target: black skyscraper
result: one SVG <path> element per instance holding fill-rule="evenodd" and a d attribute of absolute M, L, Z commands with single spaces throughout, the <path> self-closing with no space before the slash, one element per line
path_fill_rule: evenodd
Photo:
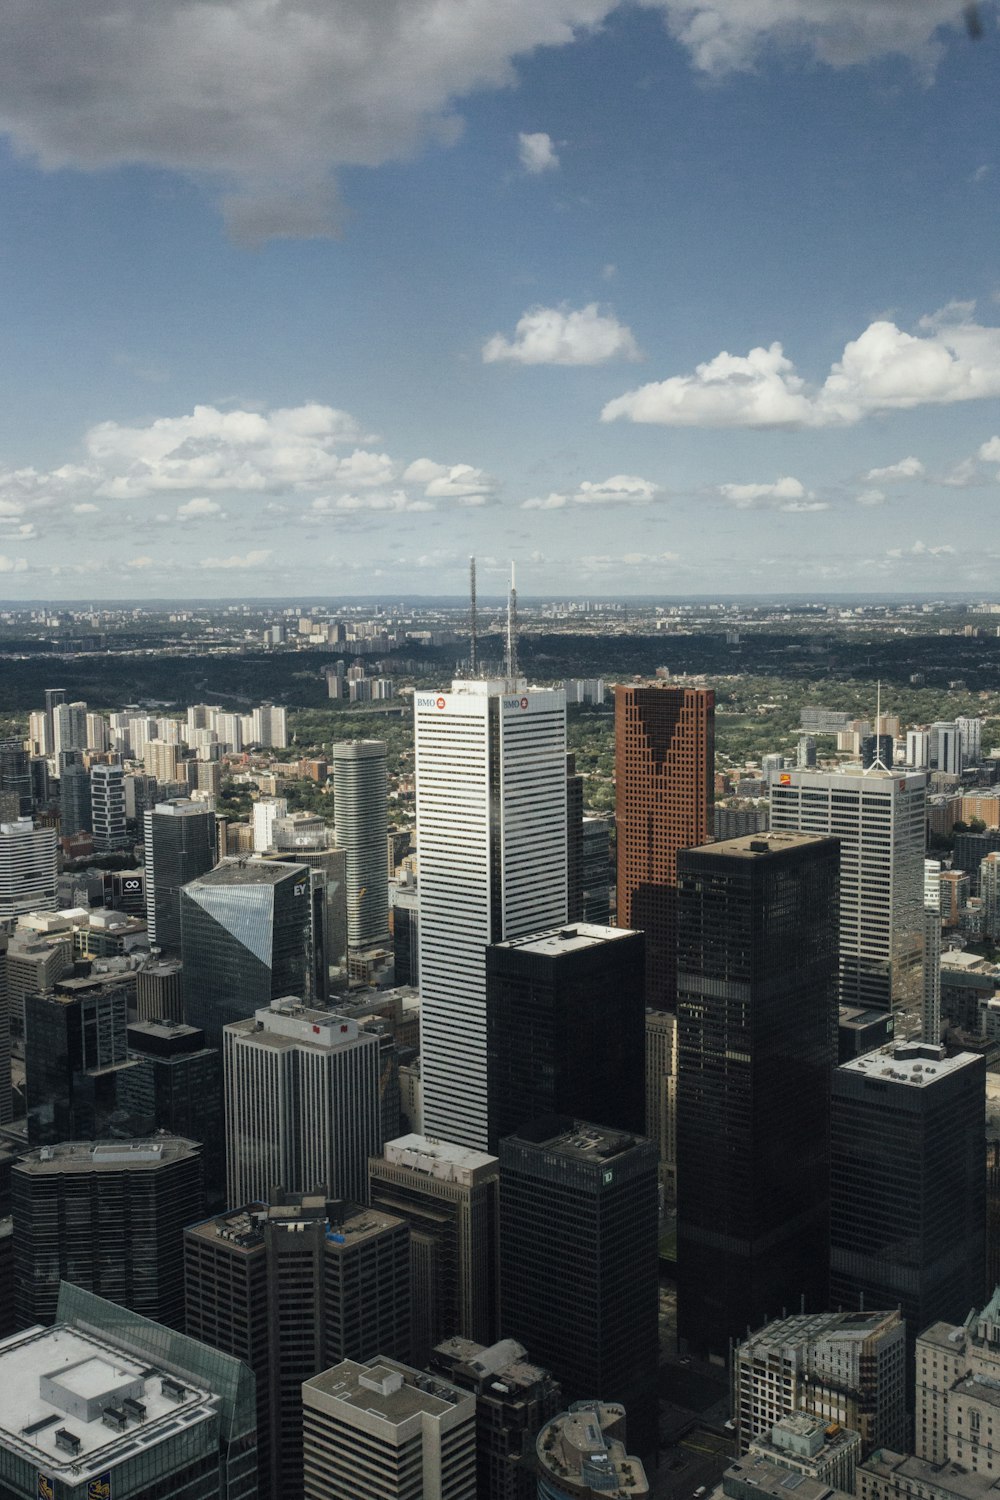
<path fill-rule="evenodd" d="M 543 1115 L 559 1114 L 594 1120 L 621 1131 L 641 1132 L 644 1128 L 645 956 L 643 935 L 622 929 L 575 923 L 487 948 L 487 1050 L 489 1150 L 495 1152 L 500 1139 Z"/>
<path fill-rule="evenodd" d="M 215 863 L 215 814 L 212 806 L 187 799 L 174 799 L 144 811 L 147 923 L 151 942 L 167 953 L 178 956 L 181 948 L 180 912 L 180 890 L 184 885 L 211 870 Z"/>
<path fill-rule="evenodd" d="M 984 1297 L 986 1186 L 984 1167 L 985 1059 L 967 1052 L 946 1058 L 944 1048 L 920 1043 L 895 1044 L 857 1058 L 837 1068 L 833 1077 L 831 1138 L 831 1301 L 848 1308 L 901 1306 L 909 1345 L 932 1321 L 962 1322 Z"/>
<path fill-rule="evenodd" d="M 567 1400 L 595 1398 L 625 1403 L 630 1440 L 642 1454 L 656 1448 L 656 1387 L 658 1356 L 657 1153 L 650 1141 L 563 1116 L 535 1122 L 501 1142 L 500 1245 L 502 1334 L 526 1345 L 539 1363 L 552 1370 Z"/>
<path fill-rule="evenodd" d="M 132 1069 L 127 1057 L 127 1015 L 128 987 L 114 978 L 96 977 L 61 980 L 53 994 L 28 994 L 24 999 L 26 1101 L 29 1144 L 37 1146 L 72 1140 L 98 1139 L 109 1134 L 126 1135 L 153 1128 L 152 1118 L 131 1118 L 123 1094 L 125 1075 Z"/>
<path fill-rule="evenodd" d="M 838 840 L 795 832 L 742 837 L 678 853 L 679 919 L 678 978 L 678 1100 L 679 1336 L 694 1350 L 725 1354 L 729 1340 L 791 1306 L 815 1310 L 826 1306 L 830 1072 L 837 1058 Z"/>

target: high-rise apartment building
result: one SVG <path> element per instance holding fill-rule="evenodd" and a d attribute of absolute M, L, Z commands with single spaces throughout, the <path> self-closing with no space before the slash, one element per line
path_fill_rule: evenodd
<path fill-rule="evenodd" d="M 287 747 L 287 710 L 282 706 L 277 706 L 271 703 L 265 703 L 253 709 L 251 714 L 252 728 L 251 738 L 253 742 L 264 747 L 283 749 Z"/>
<path fill-rule="evenodd" d="M 0 1379 L 5 1395 L 0 1407 L 0 1465 L 7 1500 L 109 1500 L 257 1500 L 252 1375 L 235 1359 L 208 1349 L 158 1323 L 73 1285 L 60 1288 L 55 1328 L 32 1328 L 4 1342 L 0 1351 Z"/>
<path fill-rule="evenodd" d="M 837 836 L 840 841 L 840 1003 L 857 1007 L 908 1010 L 916 1017 L 922 1004 L 924 923 L 923 892 L 927 772 L 890 772 L 874 768 L 868 771 L 788 771 L 780 774 L 771 785 L 771 829 Z"/>
<path fill-rule="evenodd" d="M 678 850 L 707 843 L 711 837 L 714 778 L 714 694 L 711 690 L 679 688 L 663 684 L 618 685 L 615 690 L 616 747 L 617 905 L 619 925 L 646 933 L 646 1003 L 657 1009 L 674 1009 L 676 992 L 676 863 Z"/>
<path fill-rule="evenodd" d="M 31 815 L 33 802 L 30 756 L 21 740 L 0 739 L 0 806 L 4 807 L 3 821 Z"/>
<path fill-rule="evenodd" d="M 228 1202 L 238 1204 L 254 1199 L 268 1199 L 275 1185 L 294 1192 L 322 1192 L 356 1201 L 365 1201 L 368 1158 L 382 1147 L 379 1117 L 379 1039 L 359 1028 L 357 1022 L 341 1015 L 310 1009 L 293 999 L 284 999 L 256 1012 L 252 1019 L 227 1025 L 223 1031 Z"/>
<path fill-rule="evenodd" d="M 369 1188 L 372 1207 L 405 1218 L 410 1225 L 413 1323 L 413 1359 L 424 1363 L 435 1343 L 457 1334 L 489 1344 L 495 1336 L 497 1282 L 499 1169 L 496 1157 L 413 1134 L 386 1143 L 383 1154 L 369 1161 Z"/>
<path fill-rule="evenodd" d="M 366 1360 L 382 1349 L 401 1359 L 410 1355 L 409 1233 L 399 1218 L 319 1196 L 279 1194 L 273 1204 L 253 1203 L 191 1227 L 185 1233 L 186 1331 L 208 1344 L 243 1358 L 257 1379 L 258 1454 L 262 1494 L 300 1494 L 302 1465 L 302 1382 L 345 1358 Z"/>
<path fill-rule="evenodd" d="M 161 786 L 178 781 L 181 751 L 179 745 L 156 737 L 147 741 L 143 761 L 147 774 L 152 775 Z"/>
<path fill-rule="evenodd" d="M 861 1433 L 863 1457 L 880 1447 L 899 1448 L 905 1443 L 907 1427 L 905 1326 L 899 1310 L 795 1314 L 772 1321 L 753 1333 L 734 1349 L 731 1367 L 733 1416 L 739 1453 L 746 1452 L 752 1442 L 769 1435 L 774 1424 L 793 1412 L 809 1411 L 832 1424 Z"/>
<path fill-rule="evenodd" d="M 963 767 L 977 765 L 981 758 L 981 745 L 982 721 L 979 717 L 957 716 L 955 722 L 958 730 Z"/>
<path fill-rule="evenodd" d="M 385 855 L 388 813 L 386 761 L 388 747 L 380 740 L 353 740 L 334 744 L 330 761 L 334 786 L 334 819 L 336 844 L 346 851 L 348 939 L 351 948 L 363 948 L 387 942 L 389 933 L 388 910 L 388 887 Z"/>
<path fill-rule="evenodd" d="M 15 821 L 0 823 L 0 921 L 12 919 L 36 911 L 57 909 L 56 885 L 57 869 L 57 834 L 55 828 L 35 826 L 30 818 L 21 818 Z"/>
<path fill-rule="evenodd" d="M 98 1144 L 83 1142 L 45 1146 L 21 1156 L 13 1168 L 15 1310 L 19 1327 L 55 1319 L 60 1280 L 73 1283 L 173 1328 L 183 1328 L 183 1228 L 204 1215 L 200 1146 L 190 1141 L 160 1135 L 152 1139 Z"/>
<path fill-rule="evenodd" d="M 693 1350 L 724 1356 L 731 1339 L 790 1302 L 815 1310 L 826 1306 L 829 1136 L 829 1075 L 837 1056 L 837 914 L 838 848 L 835 840 L 812 835 L 783 833 L 744 837 L 680 852 L 678 857 L 677 1138 L 678 1185 L 679 1337 Z"/>
<path fill-rule="evenodd" d="M 476 1500 L 476 1399 L 471 1393 L 384 1356 L 365 1362 L 345 1361 L 305 1382 L 302 1391 L 304 1414 L 304 1500 L 358 1500 L 361 1494 L 391 1500 Z"/>
<path fill-rule="evenodd" d="M 288 811 L 287 798 L 269 797 L 260 799 L 253 804 L 252 811 L 253 837 L 254 849 L 256 853 L 262 853 L 273 848 L 273 827 L 276 820 L 285 817 Z"/>
<path fill-rule="evenodd" d="M 99 853 L 121 852 L 130 846 L 126 825 L 124 782 L 124 771 L 120 765 L 95 764 L 90 769 L 92 826 L 95 851 Z"/>
<path fill-rule="evenodd" d="M 638 1452 L 654 1452 L 657 1444 L 656 1393 L 658 1350 L 657 1158 L 651 1141 L 573 1119 L 550 1117 L 503 1139 L 500 1146 L 501 1181 L 500 1208 L 501 1321 L 503 1334 L 523 1342 L 559 1381 L 568 1400 L 622 1401 L 629 1414 L 629 1429 Z"/>
<path fill-rule="evenodd" d="M 618 928 L 577 923 L 492 945 L 487 951 L 487 1033 L 489 1146 L 495 1153 L 500 1139 L 543 1115 L 558 1114 L 597 1120 L 620 1130 L 641 1133 L 645 1125 L 644 1090 L 645 1012 L 644 999 L 644 936 Z"/>
<path fill-rule="evenodd" d="M 76 749 L 82 751 L 87 749 L 87 734 L 86 730 L 87 706 L 84 702 L 67 703 L 63 702 L 53 708 L 53 750 L 56 756 L 63 752 Z"/>
<path fill-rule="evenodd" d="M 144 835 L 146 886 L 146 917 L 150 943 L 167 953 L 180 955 L 181 947 L 180 914 L 181 888 L 211 870 L 215 863 L 215 812 L 211 803 L 180 798 L 158 803 L 144 813 Z"/>
<path fill-rule="evenodd" d="M 417 810 L 420 881 L 419 969 L 422 1000 L 422 1058 L 425 1130 L 434 1137 L 481 1150 L 487 1143 L 486 949 L 490 944 L 541 930 L 566 920 L 567 884 L 565 693 L 560 690 L 528 688 L 521 679 L 457 680 L 449 693 L 415 694 Z"/>
<path fill-rule="evenodd" d="M 957 722 L 937 721 L 930 726 L 930 767 L 939 771 L 958 776 L 963 769 L 962 736 Z"/>
<path fill-rule="evenodd" d="M 59 789 L 60 835 L 64 838 L 90 831 L 92 822 L 91 803 L 90 774 L 84 763 L 82 750 L 67 750 L 60 752 L 57 760 Z"/>
<path fill-rule="evenodd" d="M 925 729 L 913 729 L 907 731 L 905 745 L 905 765 L 909 768 L 918 770 L 930 768 L 931 742 L 930 731 Z"/>
<path fill-rule="evenodd" d="M 831 1302 L 839 1307 L 899 1306 L 906 1321 L 909 1350 L 917 1333 L 935 1320 L 960 1321 L 982 1299 L 985 1264 L 986 1181 L 984 1163 L 985 1059 L 966 1052 L 947 1057 L 943 1047 L 920 1043 L 897 1043 L 842 1064 L 833 1073 L 831 1164 Z"/>
<path fill-rule="evenodd" d="M 310 871 L 304 865 L 232 857 L 182 887 L 180 903 L 185 1020 L 203 1029 L 210 1044 L 220 1046 L 223 1026 L 249 1018 L 273 1000 L 290 995 L 313 998 L 315 937 Z"/>

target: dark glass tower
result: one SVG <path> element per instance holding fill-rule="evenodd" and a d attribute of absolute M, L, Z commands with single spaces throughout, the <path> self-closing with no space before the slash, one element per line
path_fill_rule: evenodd
<path fill-rule="evenodd" d="M 565 1398 L 622 1402 L 626 1407 L 630 1440 L 641 1454 L 656 1450 L 656 1390 L 658 1359 L 657 1156 L 650 1141 L 565 1117 L 548 1117 L 501 1141 L 500 1245 L 502 1334 L 522 1342 L 561 1384 Z"/>
<path fill-rule="evenodd" d="M 273 999 L 290 996 L 311 999 L 313 982 L 313 929 L 310 870 L 302 865 L 231 858 L 183 888 L 180 902 L 185 1021 L 203 1030 L 210 1045 L 221 1046 L 222 1026 L 251 1018 L 258 1009 L 268 1007 Z"/>
<path fill-rule="evenodd" d="M 575 923 L 487 948 L 487 1055 L 489 1150 L 496 1152 L 499 1140 L 541 1116 L 556 1114 L 599 1120 L 616 1129 L 639 1133 L 644 1129 L 645 959 L 643 935 L 622 929 Z"/>
<path fill-rule="evenodd" d="M 31 816 L 33 802 L 30 757 L 20 740 L 0 739 L 0 796 L 6 795 L 9 801 L 5 811 L 5 820 L 13 820 L 20 816 Z"/>
<path fill-rule="evenodd" d="M 867 1053 L 837 1068 L 833 1076 L 831 1163 L 831 1301 L 846 1308 L 901 1306 L 911 1355 L 915 1337 L 935 1320 L 962 1323 L 971 1308 L 979 1307 L 984 1297 L 986 1189 L 984 1161 L 985 1059 L 967 1052 L 946 1058 L 944 1048 L 921 1043 L 899 1043 Z"/>
<path fill-rule="evenodd" d="M 128 1058 L 135 1065 L 122 1073 L 118 1091 L 119 1101 L 133 1118 L 150 1120 L 152 1128 L 202 1143 L 206 1195 L 210 1206 L 221 1204 L 225 1189 L 224 1114 L 222 1087 L 216 1050 L 206 1046 L 204 1035 L 199 1029 L 166 1019 L 140 1021 L 127 1027 Z"/>
<path fill-rule="evenodd" d="M 123 1093 L 124 1076 L 129 1070 L 127 1055 L 127 985 L 115 979 L 96 977 L 61 980 L 54 994 L 27 994 L 24 1003 L 26 1099 L 29 1144 L 37 1146 L 152 1128 L 152 1119 L 127 1117 Z"/>
<path fill-rule="evenodd" d="M 837 1059 L 838 847 L 836 839 L 795 833 L 743 837 L 680 852 L 678 859 L 678 1172 L 679 1336 L 691 1349 L 725 1355 L 730 1340 L 791 1306 L 815 1310 L 826 1306 L 830 1072 Z"/>
<path fill-rule="evenodd" d="M 679 688 L 660 683 L 633 686 L 619 685 L 615 689 L 617 869 L 617 913 L 619 926 L 643 931 L 646 935 L 647 1003 L 655 1009 L 676 1009 L 676 875 L 678 850 L 703 844 L 711 837 L 714 772 L 714 691 Z"/>
<path fill-rule="evenodd" d="M 211 870 L 215 863 L 215 812 L 209 804 L 176 798 L 146 810 L 144 816 L 144 836 L 146 879 L 146 914 L 150 941 L 166 953 L 179 956 L 181 945 L 180 916 L 180 890 L 184 885 Z"/>

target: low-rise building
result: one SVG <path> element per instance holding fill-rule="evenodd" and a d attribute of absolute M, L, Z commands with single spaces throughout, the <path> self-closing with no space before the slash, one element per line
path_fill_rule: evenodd
<path fill-rule="evenodd" d="M 750 1446 L 750 1451 L 784 1468 L 824 1482 L 833 1487 L 853 1493 L 856 1467 L 860 1457 L 861 1443 L 860 1434 L 807 1412 L 801 1411 L 787 1415 L 774 1424 L 769 1435 L 755 1439 Z"/>

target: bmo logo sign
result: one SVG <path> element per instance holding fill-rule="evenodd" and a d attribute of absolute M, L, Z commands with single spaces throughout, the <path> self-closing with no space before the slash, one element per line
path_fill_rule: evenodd
<path fill-rule="evenodd" d="M 447 701 L 445 697 L 440 695 L 417 695 L 416 700 L 416 704 L 417 708 L 442 710 L 447 707 Z"/>
<path fill-rule="evenodd" d="M 510 710 L 514 709 L 521 710 L 527 710 L 529 706 L 529 699 L 525 696 L 508 698 L 504 699 L 503 706 L 505 710 Z"/>

